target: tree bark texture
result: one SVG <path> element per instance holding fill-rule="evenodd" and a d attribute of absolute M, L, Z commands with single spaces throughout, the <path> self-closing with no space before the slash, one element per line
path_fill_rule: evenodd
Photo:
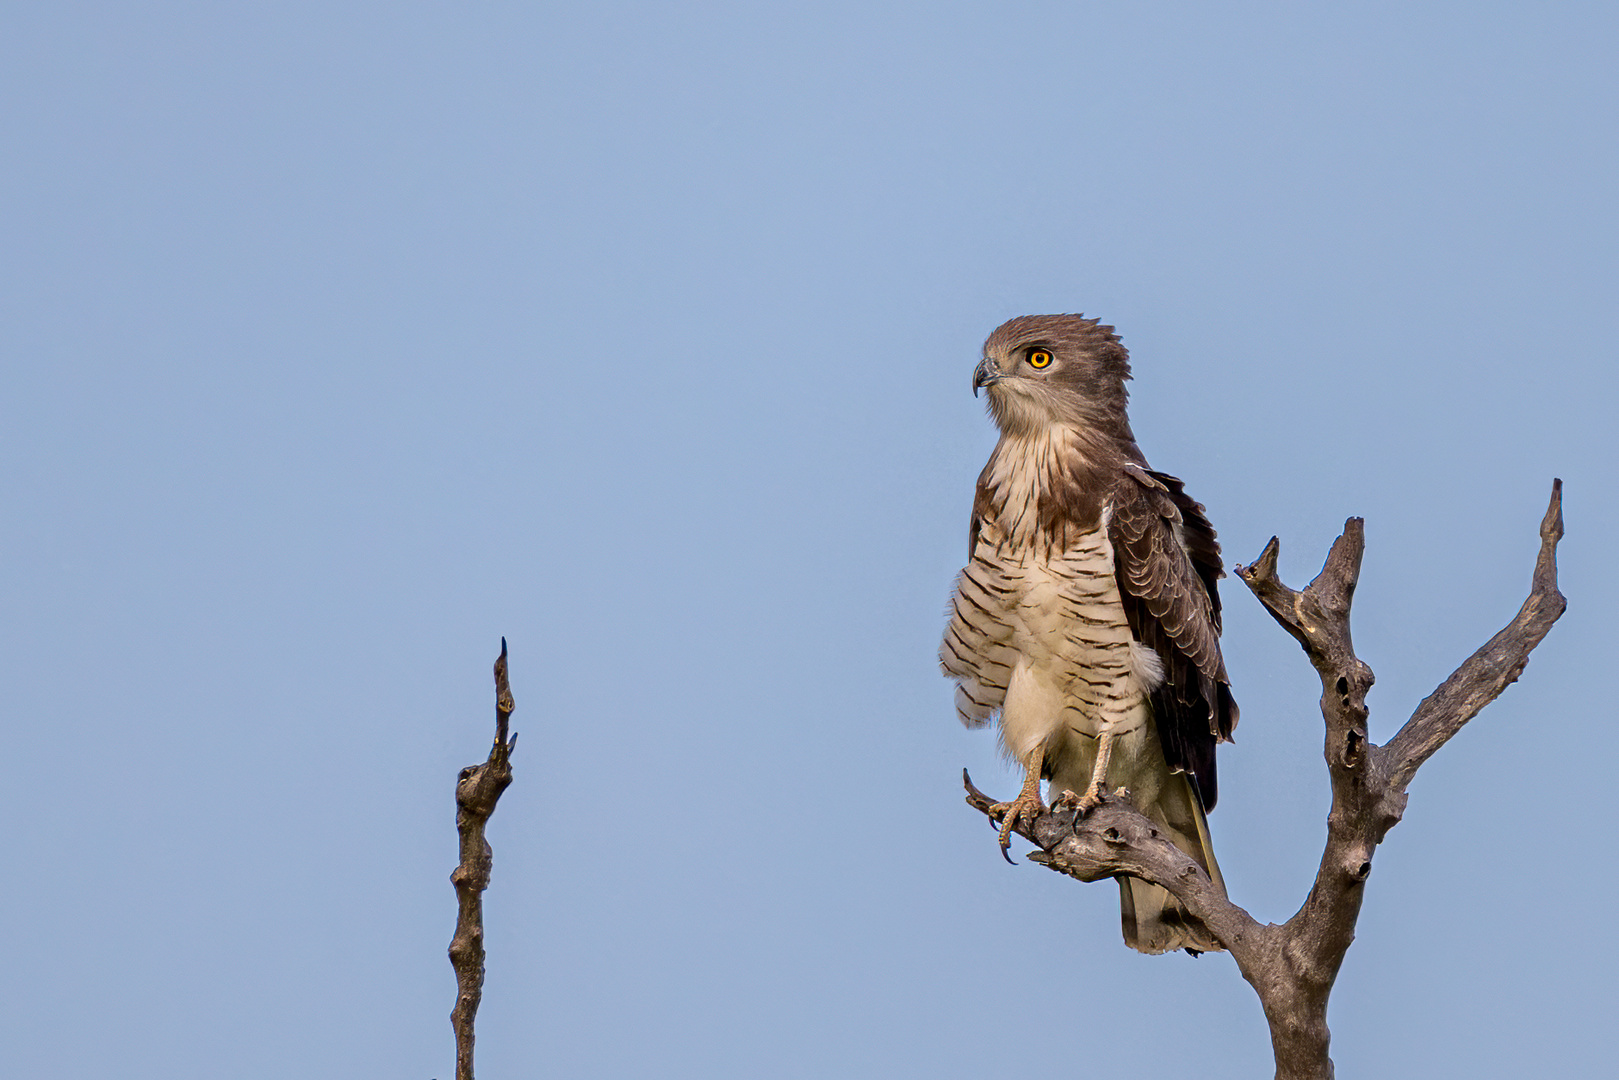
<path fill-rule="evenodd" d="M 1321 678 L 1326 760 L 1332 791 L 1327 840 L 1314 885 L 1300 910 L 1284 924 L 1260 924 L 1225 895 L 1196 862 L 1173 845 L 1121 795 L 1110 795 L 1091 812 L 1051 811 L 1016 830 L 1041 848 L 1030 858 L 1086 882 L 1127 874 L 1165 887 L 1223 943 L 1259 997 L 1270 1028 L 1278 1080 L 1330 1080 L 1333 1074 L 1326 1017 L 1328 997 L 1353 935 L 1376 848 L 1405 812 L 1408 786 L 1421 765 L 1523 672 L 1529 656 L 1567 606 L 1557 587 L 1556 548 L 1562 536 L 1561 481 L 1556 481 L 1540 530 L 1541 544 L 1530 593 L 1516 617 L 1422 702 L 1394 738 L 1381 747 L 1368 741 L 1365 697 L 1374 680 L 1372 670 L 1355 655 L 1350 633 L 1350 610 L 1364 549 L 1363 520 L 1350 518 L 1317 577 L 1302 592 L 1289 588 L 1277 577 L 1278 540 L 1273 537 L 1253 565 L 1236 567 L 1236 573 L 1283 628 L 1299 642 Z M 989 815 L 992 802 L 964 776 L 970 805 Z"/>
<path fill-rule="evenodd" d="M 457 824 L 460 840 L 460 862 L 450 877 L 458 899 L 458 919 L 448 953 L 457 978 L 458 996 L 450 1016 L 457 1046 L 456 1080 L 473 1080 L 474 1027 L 485 975 L 485 951 L 483 941 L 482 892 L 488 887 L 492 869 L 492 850 L 485 837 L 485 828 L 501 794 L 514 779 L 509 761 L 518 736 L 508 736 L 509 718 L 515 707 L 508 683 L 506 642 L 503 637 L 501 652 L 494 666 L 496 693 L 496 735 L 486 762 L 460 770 L 456 788 Z"/>

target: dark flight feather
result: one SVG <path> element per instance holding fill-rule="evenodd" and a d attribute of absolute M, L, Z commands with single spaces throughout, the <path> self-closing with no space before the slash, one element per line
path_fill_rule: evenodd
<path fill-rule="evenodd" d="M 1162 749 L 1169 767 L 1191 774 L 1205 811 L 1213 809 L 1218 797 L 1215 744 L 1229 740 L 1239 718 L 1219 647 L 1221 614 L 1216 582 L 1223 574 L 1216 534 L 1201 505 L 1187 495 L 1180 479 L 1131 464 L 1115 492 L 1109 528 L 1120 595 L 1134 638 L 1157 653 L 1164 666 L 1164 681 L 1151 693 L 1151 703 Z"/>

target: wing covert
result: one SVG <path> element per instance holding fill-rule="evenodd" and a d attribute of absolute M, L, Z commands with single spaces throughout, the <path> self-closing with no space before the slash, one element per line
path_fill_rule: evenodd
<path fill-rule="evenodd" d="M 1193 776 L 1205 810 L 1212 809 L 1218 797 L 1214 746 L 1229 739 L 1239 717 L 1219 647 L 1221 616 L 1216 582 L 1223 574 L 1216 535 L 1200 504 L 1185 494 L 1181 480 L 1131 464 L 1116 492 L 1108 521 L 1117 581 L 1127 617 L 1136 640 L 1155 651 L 1162 662 L 1165 678 L 1150 694 L 1156 724 L 1167 764 Z"/>

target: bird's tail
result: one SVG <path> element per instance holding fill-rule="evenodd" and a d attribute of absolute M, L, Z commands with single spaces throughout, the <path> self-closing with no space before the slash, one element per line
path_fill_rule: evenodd
<path fill-rule="evenodd" d="M 1224 950 L 1218 940 L 1165 889 L 1136 878 L 1122 876 L 1117 879 L 1120 889 L 1121 919 L 1124 939 L 1131 948 L 1154 955 L 1178 949 L 1203 952 Z M 1223 891 L 1223 880 L 1214 855 L 1204 811 L 1190 781 L 1182 774 L 1174 774 L 1169 789 L 1155 805 L 1143 811 L 1163 827 L 1170 841 L 1198 861 Z"/>

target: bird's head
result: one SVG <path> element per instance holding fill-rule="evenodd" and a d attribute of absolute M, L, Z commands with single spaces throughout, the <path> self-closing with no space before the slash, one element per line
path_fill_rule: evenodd
<path fill-rule="evenodd" d="M 1079 315 L 1040 315 L 1016 317 L 997 328 L 985 342 L 982 359 L 974 372 L 973 389 L 986 388 L 989 411 L 1003 434 L 1031 434 L 1055 424 L 1070 424 L 1102 433 L 1129 437 L 1125 381 L 1131 377 L 1127 351 L 1111 327 Z"/>

